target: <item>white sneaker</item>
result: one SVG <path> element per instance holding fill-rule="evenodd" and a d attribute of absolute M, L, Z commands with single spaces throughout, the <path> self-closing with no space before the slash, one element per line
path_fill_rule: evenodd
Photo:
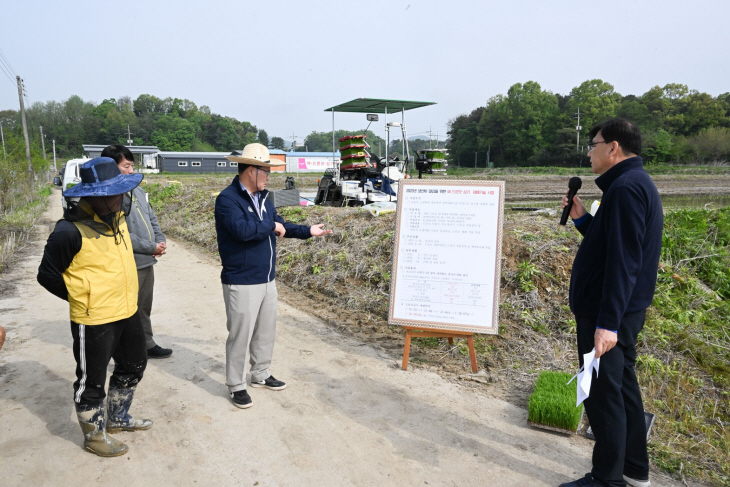
<path fill-rule="evenodd" d="M 633 487 L 649 487 L 652 485 L 651 484 L 650 480 L 640 480 L 634 479 L 625 475 L 623 475 L 623 479 L 627 482 L 627 484 Z"/>

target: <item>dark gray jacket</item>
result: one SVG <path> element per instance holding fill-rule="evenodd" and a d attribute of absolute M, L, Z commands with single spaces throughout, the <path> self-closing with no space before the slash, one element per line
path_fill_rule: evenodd
<path fill-rule="evenodd" d="M 129 207 L 126 219 L 131 238 L 135 261 L 137 269 L 144 268 L 156 264 L 157 260 L 153 255 L 156 249 L 156 244 L 160 242 L 166 242 L 166 239 L 160 228 L 158 221 L 154 212 L 147 200 L 146 192 L 142 188 L 138 186 L 131 192 L 131 201 L 129 201 L 129 192 L 125 197 L 125 207 Z"/>

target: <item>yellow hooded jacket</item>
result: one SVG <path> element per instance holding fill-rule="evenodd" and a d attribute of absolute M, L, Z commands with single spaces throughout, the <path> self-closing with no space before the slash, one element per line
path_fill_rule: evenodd
<path fill-rule="evenodd" d="M 63 279 L 67 288 L 70 307 L 70 319 L 76 323 L 86 325 L 100 325 L 128 318 L 137 311 L 138 288 L 137 272 L 130 238 L 125 218 L 122 213 L 119 222 L 120 234 L 116 237 L 110 232 L 102 234 L 80 222 L 73 222 L 81 234 L 82 240 L 82 247 L 63 274 Z M 104 224 L 95 214 L 94 221 Z"/>

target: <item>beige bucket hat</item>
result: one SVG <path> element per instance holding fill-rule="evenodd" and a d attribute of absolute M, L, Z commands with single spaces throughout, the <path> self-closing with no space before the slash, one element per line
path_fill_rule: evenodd
<path fill-rule="evenodd" d="M 228 160 L 242 164 L 261 167 L 277 167 L 286 165 L 285 162 L 277 160 L 271 161 L 269 150 L 263 145 L 259 143 L 252 143 L 245 146 L 241 156 L 225 156 Z"/>

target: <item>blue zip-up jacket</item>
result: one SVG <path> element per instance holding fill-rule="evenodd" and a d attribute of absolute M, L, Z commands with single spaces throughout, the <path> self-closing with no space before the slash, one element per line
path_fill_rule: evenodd
<path fill-rule="evenodd" d="M 261 197 L 261 217 L 258 213 L 249 193 L 242 188 L 237 176 L 230 185 L 221 192 L 216 199 L 215 208 L 215 222 L 218 247 L 222 265 L 221 280 L 223 284 L 238 285 L 247 285 L 267 283 L 275 279 L 276 247 L 275 222 L 281 223 L 286 229 L 285 237 L 305 239 L 312 237 L 309 227 L 285 222 L 283 218 L 277 214 L 273 202 L 268 200 L 269 191 L 263 190 Z"/>
<path fill-rule="evenodd" d="M 624 314 L 645 310 L 651 304 L 654 295 L 662 243 L 663 213 L 661 202 L 656 186 L 645 171 L 640 157 L 631 157 L 617 164 L 594 181 L 603 193 L 601 204 L 595 216 L 586 215 L 587 219 L 575 227 L 584 237 L 573 263 L 569 296 L 570 308 L 575 315 L 597 317 L 596 327 L 617 331 Z"/>

